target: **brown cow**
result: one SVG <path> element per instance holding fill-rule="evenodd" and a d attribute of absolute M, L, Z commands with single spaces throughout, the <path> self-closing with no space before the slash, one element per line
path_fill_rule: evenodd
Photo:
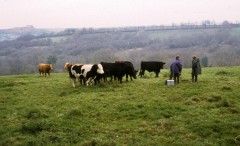
<path fill-rule="evenodd" d="M 38 65 L 39 69 L 39 73 L 41 77 L 41 73 L 43 76 L 45 73 L 45 77 L 47 72 L 50 77 L 50 72 L 53 68 L 52 64 L 42 64 L 42 63 Z"/>

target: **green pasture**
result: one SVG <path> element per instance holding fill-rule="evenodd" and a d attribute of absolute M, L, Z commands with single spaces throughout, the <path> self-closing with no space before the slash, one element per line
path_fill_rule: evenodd
<path fill-rule="evenodd" d="M 183 69 L 180 84 L 173 86 L 167 86 L 163 83 L 168 79 L 169 74 L 169 70 L 162 70 L 159 78 L 155 78 L 154 73 L 148 73 L 142 78 L 126 82 L 125 77 L 122 84 L 116 81 L 101 82 L 100 84 L 87 87 L 79 84 L 74 89 L 71 85 L 67 73 L 52 73 L 50 77 L 40 77 L 39 74 L 31 74 L 11 76 L 0 76 L 0 145 L 6 146 L 25 145 L 81 145 L 85 146 L 92 145 L 106 146 L 113 145 L 142 145 L 185 146 L 233 146 L 240 145 L 240 67 L 215 67 L 211 68 L 203 68 L 203 74 L 199 76 L 199 83 L 191 83 L 191 69 Z"/>

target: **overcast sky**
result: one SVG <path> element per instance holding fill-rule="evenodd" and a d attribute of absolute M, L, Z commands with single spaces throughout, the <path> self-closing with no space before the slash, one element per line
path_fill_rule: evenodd
<path fill-rule="evenodd" d="M 161 25 L 168 25 L 184 23 L 200 23 L 205 20 L 215 21 L 217 23 L 223 22 L 225 20 L 232 22 L 240 22 L 240 0 L 0 0 L 0 29 L 18 27 L 29 25 L 32 25 L 37 28 L 81 28 L 85 27 L 87 28 L 92 27 L 96 28 L 103 27 L 113 27 L 136 26 Z"/>

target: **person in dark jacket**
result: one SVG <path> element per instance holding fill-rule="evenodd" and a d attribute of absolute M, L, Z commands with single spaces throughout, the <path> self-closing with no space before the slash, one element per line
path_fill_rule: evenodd
<path fill-rule="evenodd" d="M 182 65 L 180 61 L 180 56 L 176 56 L 176 60 L 174 60 L 171 66 L 172 71 L 174 79 L 175 84 L 176 83 L 179 83 L 179 78 L 181 74 L 182 69 Z"/>
<path fill-rule="evenodd" d="M 198 58 L 195 56 L 193 56 L 192 59 L 193 59 L 192 62 L 192 74 L 191 72 L 192 78 L 192 82 L 197 82 L 198 76 L 200 73 L 201 75 L 201 67 L 200 63 L 199 58 Z"/>

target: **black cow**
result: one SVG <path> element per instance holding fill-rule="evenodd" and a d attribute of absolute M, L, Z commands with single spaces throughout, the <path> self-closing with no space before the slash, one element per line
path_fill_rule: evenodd
<path fill-rule="evenodd" d="M 113 76 L 117 78 L 120 82 L 121 84 L 122 82 L 122 77 L 125 75 L 129 75 L 133 77 L 134 79 L 138 78 L 136 76 L 136 72 L 134 70 L 133 66 L 132 66 L 127 63 L 120 62 L 116 63 L 109 63 L 101 62 L 101 63 L 103 67 L 104 73 L 105 71 L 106 76 L 110 76 L 111 77 L 111 81 Z"/>
<path fill-rule="evenodd" d="M 112 77 L 115 76 L 113 75 L 117 73 L 115 73 L 116 71 L 116 67 L 114 67 L 114 65 L 115 63 L 101 62 L 100 64 L 102 65 L 104 72 L 104 76 L 103 74 L 104 81 L 107 81 L 107 77 L 110 77 L 111 79 L 112 82 Z"/>
<path fill-rule="evenodd" d="M 135 78 L 138 71 L 134 69 L 134 68 L 133 64 L 129 61 L 115 61 L 115 63 L 124 63 L 128 65 L 129 66 L 131 67 L 127 70 L 126 75 L 126 81 L 128 81 L 128 76 L 129 74 L 131 80 L 132 82 L 132 77 L 135 76 Z M 133 68 L 133 73 L 132 71 Z"/>
<path fill-rule="evenodd" d="M 164 62 L 154 61 L 141 61 L 141 69 L 139 74 L 141 78 L 144 74 L 145 70 L 147 70 L 149 72 L 155 72 L 156 74 L 155 78 L 156 77 L 158 77 L 161 69 L 163 69 L 163 65 L 165 64 Z"/>
<path fill-rule="evenodd" d="M 87 64 L 83 65 L 80 65 L 82 66 L 76 65 L 72 65 L 70 70 L 69 71 L 69 75 L 72 80 L 72 84 L 74 88 L 75 87 L 76 79 L 77 78 L 82 78 L 86 79 L 86 85 L 88 86 L 91 81 L 92 80 L 96 78 L 97 74 L 102 74 L 104 73 L 103 68 L 101 64 Z"/>
<path fill-rule="evenodd" d="M 115 63 L 114 67 L 115 65 L 117 72 L 113 75 L 117 77 L 121 84 L 122 82 L 122 78 L 124 75 L 128 76 L 126 75 L 130 75 L 131 78 L 131 76 L 135 79 L 137 78 L 136 75 L 137 72 L 135 72 L 133 66 L 130 65 L 126 63 L 120 62 L 119 63 Z M 127 82 L 127 77 L 126 80 Z"/>

